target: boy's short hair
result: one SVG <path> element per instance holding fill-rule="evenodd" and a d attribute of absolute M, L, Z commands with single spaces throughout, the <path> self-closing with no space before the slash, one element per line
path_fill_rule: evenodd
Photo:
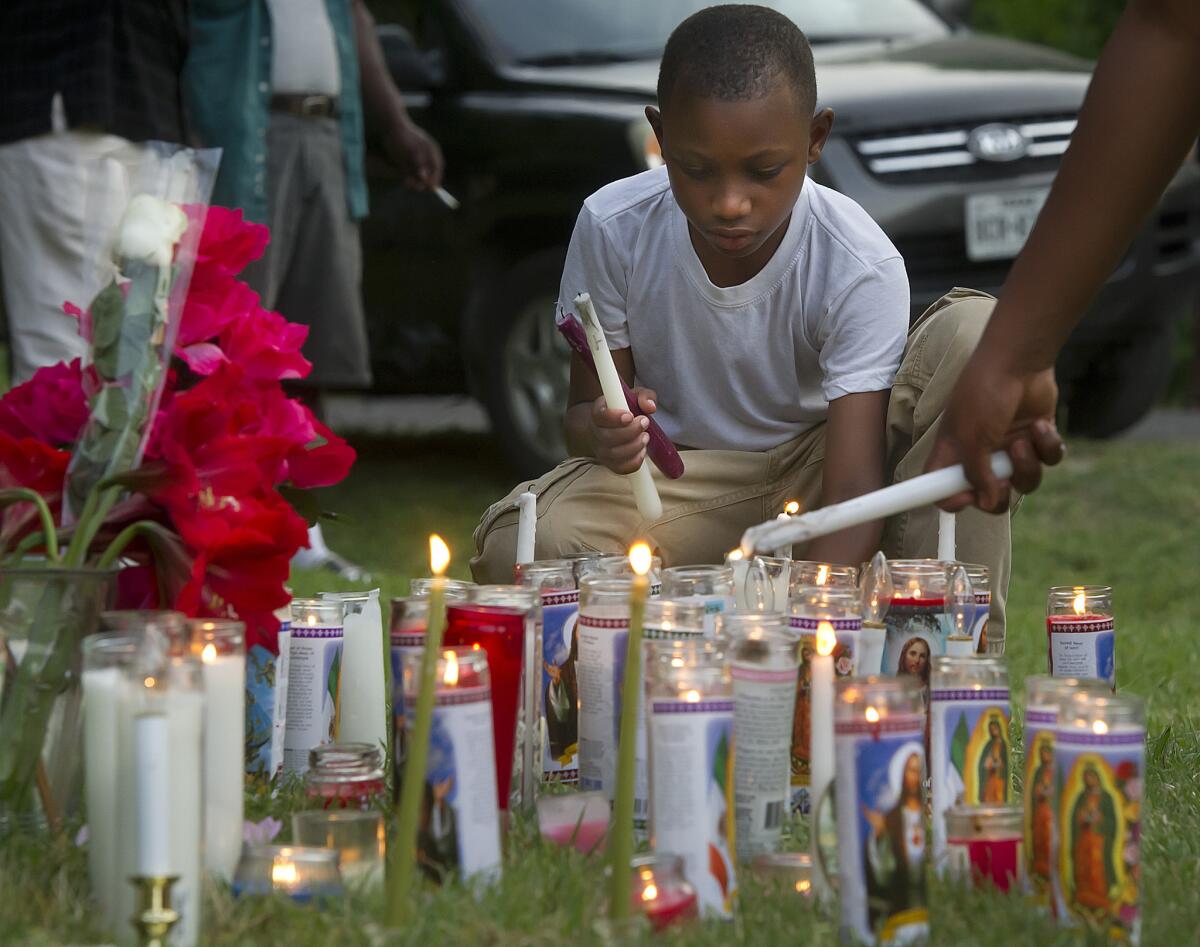
<path fill-rule="evenodd" d="M 690 95 L 724 101 L 748 100 L 766 95 L 780 77 L 792 86 L 806 111 L 814 111 L 816 102 L 816 82 L 811 47 L 803 32 L 785 15 L 766 7 L 748 4 L 725 4 L 704 9 L 690 16 L 678 25 L 668 38 L 661 61 L 657 89 L 659 108 L 665 108 L 667 100 L 676 87 L 681 87 Z"/>

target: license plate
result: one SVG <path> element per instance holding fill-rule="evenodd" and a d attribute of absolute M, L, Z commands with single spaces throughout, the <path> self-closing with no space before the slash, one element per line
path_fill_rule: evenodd
<path fill-rule="evenodd" d="M 967 197 L 965 207 L 966 253 L 970 261 L 981 261 L 1013 258 L 1020 252 L 1048 193 L 1048 188 L 1037 188 L 971 195 Z"/>

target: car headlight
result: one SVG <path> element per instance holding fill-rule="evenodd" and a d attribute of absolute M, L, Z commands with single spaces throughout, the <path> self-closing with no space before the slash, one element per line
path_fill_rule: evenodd
<path fill-rule="evenodd" d="M 656 137 L 648 122 L 644 118 L 629 124 L 628 135 L 635 161 L 647 169 L 659 168 L 663 163 L 661 151 Z"/>

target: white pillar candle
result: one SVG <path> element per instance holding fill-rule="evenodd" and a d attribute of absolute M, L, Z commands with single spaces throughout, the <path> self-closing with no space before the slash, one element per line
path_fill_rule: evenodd
<path fill-rule="evenodd" d="M 343 630 L 344 636 L 338 742 L 359 742 L 378 747 L 386 754 L 387 726 L 384 628 L 379 601 L 379 588 L 367 592 L 349 593 L 323 593 L 323 599 L 340 601 L 344 607 Z"/>
<path fill-rule="evenodd" d="M 771 520 L 748 529 L 743 536 L 741 547 L 748 556 L 761 549 L 774 549 L 789 543 L 803 542 L 941 501 L 972 488 L 961 465 L 954 465 L 919 476 L 846 501 L 793 517 L 787 523 Z M 1003 480 L 1011 477 L 1013 470 L 1009 456 L 1000 450 L 991 456 L 992 473 Z"/>
<path fill-rule="evenodd" d="M 834 799 L 822 800 L 833 784 L 835 768 L 834 745 L 834 666 L 833 651 L 836 645 L 836 635 L 830 622 L 820 622 L 817 632 L 817 649 L 811 660 L 811 725 L 810 748 L 811 835 L 814 859 L 819 859 L 820 819 L 824 806 L 834 806 Z M 828 898 L 831 894 L 822 875 L 818 873 L 813 877 L 818 896 Z"/>
<path fill-rule="evenodd" d="M 606 403 L 610 409 L 620 411 L 627 407 L 621 380 L 606 341 L 603 329 L 588 294 L 584 292 L 576 296 L 574 300 L 592 352 L 597 374 Z M 657 520 L 662 514 L 662 504 L 652 477 L 650 467 L 645 460 L 629 478 L 639 513 L 647 521 Z"/>
<path fill-rule="evenodd" d="M 225 881 L 231 881 L 241 852 L 243 824 L 244 787 L 245 680 L 244 627 L 241 622 L 203 619 L 191 622 L 191 648 L 200 659 L 204 696 L 203 770 L 204 774 L 204 864 L 208 872 Z"/>
<path fill-rule="evenodd" d="M 519 517 L 515 560 L 517 565 L 530 563 L 535 561 L 536 516 L 537 505 L 536 496 L 531 492 L 525 491 L 518 498 Z"/>
<path fill-rule="evenodd" d="M 173 906 L 180 912 L 180 920 L 171 936 L 172 947 L 192 947 L 199 942 L 201 926 L 203 868 L 202 852 L 204 807 L 203 731 L 204 699 L 201 668 L 195 659 L 187 657 L 172 659 L 168 672 L 168 695 L 167 711 L 169 734 L 170 873 L 179 876 L 172 892 Z M 243 746 L 243 731 L 238 728 L 236 744 Z"/>
<path fill-rule="evenodd" d="M 171 873 L 170 842 L 170 794 L 169 724 L 164 697 L 155 696 L 150 700 L 157 706 L 134 717 L 135 794 L 137 809 L 137 874 L 145 876 L 165 876 Z"/>
<path fill-rule="evenodd" d="M 938 522 L 939 526 L 938 541 L 938 559 L 945 562 L 952 562 L 956 560 L 956 514 L 947 512 L 943 510 L 939 510 Z"/>

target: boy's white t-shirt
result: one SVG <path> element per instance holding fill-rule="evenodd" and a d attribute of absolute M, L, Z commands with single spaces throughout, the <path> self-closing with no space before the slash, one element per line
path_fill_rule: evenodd
<path fill-rule="evenodd" d="M 909 323 L 909 285 L 901 256 L 876 223 L 853 200 L 810 180 L 805 182 L 781 244 L 761 272 L 743 284 L 722 289 L 711 283 L 691 243 L 686 219 L 674 199 L 664 167 L 609 184 L 586 199 L 571 238 L 560 290 L 560 307 L 573 312 L 575 295 L 589 292 L 612 349 L 632 348 L 638 385 L 654 389 L 658 397 L 656 419 L 673 442 L 693 448 L 764 451 L 792 439 L 826 418 L 830 401 L 851 393 L 890 389 L 902 355 Z"/>

